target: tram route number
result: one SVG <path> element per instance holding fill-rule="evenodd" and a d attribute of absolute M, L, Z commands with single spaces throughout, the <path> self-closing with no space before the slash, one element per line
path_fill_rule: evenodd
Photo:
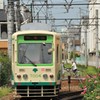
<path fill-rule="evenodd" d="M 35 78 L 41 78 L 41 74 L 30 74 L 30 77 Z"/>

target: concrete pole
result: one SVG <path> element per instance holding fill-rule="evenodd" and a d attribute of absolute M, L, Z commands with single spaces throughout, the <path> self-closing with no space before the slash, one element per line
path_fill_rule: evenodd
<path fill-rule="evenodd" d="M 75 62 L 75 34 L 73 37 L 73 59 Z"/>
<path fill-rule="evenodd" d="M 32 16 L 33 18 L 32 19 L 34 23 L 35 21 L 35 7 L 33 6 L 35 3 L 34 2 L 36 1 L 32 0 Z"/>
<path fill-rule="evenodd" d="M 16 2 L 15 11 L 15 15 L 16 27 L 16 31 L 19 31 L 20 29 L 21 24 L 20 19 L 20 0 L 17 0 Z"/>
<path fill-rule="evenodd" d="M 98 59 L 99 55 L 98 48 L 98 10 L 96 10 L 96 68 L 98 68 L 99 64 L 99 60 Z"/>
<path fill-rule="evenodd" d="M 31 22 L 33 22 L 33 14 L 32 16 L 33 10 L 33 5 L 32 2 L 30 7 L 31 11 Z"/>
<path fill-rule="evenodd" d="M 88 55 L 87 55 L 87 24 L 85 25 L 85 67 L 87 67 L 88 66 Z M 87 22 L 86 22 L 87 23 Z"/>
<path fill-rule="evenodd" d="M 14 0 L 8 0 L 8 11 L 7 15 L 8 29 L 8 52 L 9 58 L 11 58 L 12 52 L 12 35 L 14 31 Z"/>
<path fill-rule="evenodd" d="M 46 11 L 45 22 L 47 25 L 48 13 L 48 0 L 45 1 L 46 5 Z"/>

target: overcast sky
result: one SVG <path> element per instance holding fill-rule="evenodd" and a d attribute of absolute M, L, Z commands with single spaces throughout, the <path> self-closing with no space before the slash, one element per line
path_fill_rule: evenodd
<path fill-rule="evenodd" d="M 78 18 L 82 16 L 87 15 L 87 11 L 86 10 L 88 9 L 86 5 L 84 6 L 85 5 L 78 6 L 80 5 L 75 6 L 77 5 L 74 6 L 73 4 L 68 11 L 68 13 L 64 6 L 54 6 L 48 10 L 48 14 L 52 14 L 52 17 L 55 18 L 67 18 L 65 19 L 70 18 Z M 77 4 L 79 4 L 80 2 L 80 4 L 88 2 L 86 1 L 88 0 L 66 0 L 67 2 L 70 3 L 72 1 L 74 1 L 71 3 Z M 52 3 L 57 4 L 58 3 L 59 4 L 63 3 L 64 5 L 65 1 L 65 0 L 52 0 L 48 0 L 48 3 Z M 59 21 L 56 21 L 55 24 L 67 24 L 67 22 L 71 21 L 69 20 L 66 22 L 63 20 Z M 33 0 L 20 0 L 21 3 L 30 4 L 32 1 Z M 73 20 L 72 19 L 71 24 L 75 24 L 81 22 L 78 20 Z M 40 17 L 41 15 L 42 17 L 45 12 L 44 9 L 45 11 L 45 7 L 43 10 L 43 7 L 41 10 L 43 11 L 40 13 Z M 44 0 L 39 0 L 35 0 L 36 4 L 37 2 L 38 1 L 41 3 L 43 3 Z M 40 9 L 38 6 L 35 10 L 37 9 L 37 11 L 40 10 L 41 6 Z M 7 3 L 7 0 L 4 1 Z"/>

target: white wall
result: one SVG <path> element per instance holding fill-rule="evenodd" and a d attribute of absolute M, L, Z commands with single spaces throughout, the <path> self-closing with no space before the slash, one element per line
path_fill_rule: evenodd
<path fill-rule="evenodd" d="M 96 13 L 97 5 L 89 5 L 89 19 L 90 17 L 89 24 L 89 28 L 88 32 L 89 38 L 89 44 L 90 52 L 94 51 L 96 48 L 96 27 L 95 23 L 96 19 L 95 21 Z M 91 0 L 90 4 L 91 3 L 97 3 L 97 0 Z"/>

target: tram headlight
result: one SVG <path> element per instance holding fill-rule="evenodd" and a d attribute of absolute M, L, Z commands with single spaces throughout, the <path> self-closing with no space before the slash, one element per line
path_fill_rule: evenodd
<path fill-rule="evenodd" d="M 46 79 L 48 79 L 48 75 L 47 74 L 43 74 L 43 78 Z"/>
<path fill-rule="evenodd" d="M 52 74 L 50 74 L 50 78 L 54 78 L 54 75 Z"/>
<path fill-rule="evenodd" d="M 19 73 L 17 76 L 18 79 L 21 79 L 21 75 Z"/>
<path fill-rule="evenodd" d="M 24 79 L 28 79 L 28 75 L 26 74 L 24 74 L 23 77 Z"/>

